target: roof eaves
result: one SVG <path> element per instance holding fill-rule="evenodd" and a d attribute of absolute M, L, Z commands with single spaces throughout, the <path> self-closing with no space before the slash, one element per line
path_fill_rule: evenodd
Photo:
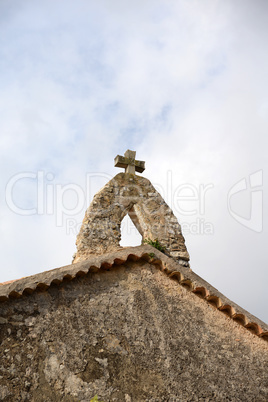
<path fill-rule="evenodd" d="M 122 265 L 128 260 L 136 261 L 141 259 L 145 259 L 152 264 L 157 266 L 172 279 L 177 281 L 181 285 L 213 305 L 218 309 L 243 326 L 263 339 L 268 340 L 268 326 L 263 322 L 227 298 L 216 289 L 196 274 L 190 269 L 179 264 L 178 262 L 162 253 L 149 245 L 141 245 L 143 246 L 122 248 L 114 252 L 99 256 L 93 256 L 89 259 L 78 263 L 54 269 L 38 274 L 12 281 L 0 284 L 0 302 L 7 302 L 11 299 L 16 299 L 34 292 L 35 291 L 44 291 L 52 285 L 59 285 L 64 281 L 69 281 L 79 277 L 84 276 L 89 272 L 97 272 L 100 270 L 106 270 L 118 265 Z"/>

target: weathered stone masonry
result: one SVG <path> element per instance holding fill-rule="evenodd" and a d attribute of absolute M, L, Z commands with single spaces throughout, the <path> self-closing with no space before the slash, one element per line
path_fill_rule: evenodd
<path fill-rule="evenodd" d="M 209 401 L 266 402 L 268 397 L 268 344 L 264 340 L 221 312 L 203 298 L 210 293 L 221 298 L 225 306 L 234 305 L 187 268 L 147 245 L 133 248 L 126 248 L 105 256 L 93 257 L 86 261 L 39 274 L 0 287 L 0 400 L 7 402 L 22 401 L 45 402 L 59 401 L 68 402 L 88 402 L 97 393 L 100 400 L 107 402 L 180 402 Z M 200 292 L 201 299 L 188 290 L 191 283 L 196 292 Z M 247 316 L 258 325 L 259 319 Z M 155 258 L 149 257 L 155 250 Z M 244 313 L 238 308 L 237 313 Z"/>
<path fill-rule="evenodd" d="M 170 208 L 148 179 L 133 174 L 123 173 L 119 173 L 100 190 L 95 196 L 85 215 L 80 232 L 77 237 L 77 252 L 73 262 L 75 263 L 79 261 L 87 259 L 91 254 L 98 255 L 118 249 L 121 237 L 121 233 L 120 228 L 123 218 L 128 214 L 142 236 L 143 240 L 146 239 L 157 240 L 165 247 L 168 254 L 178 259 L 180 264 L 188 266 L 189 257 L 179 223 L 177 219 Z"/>

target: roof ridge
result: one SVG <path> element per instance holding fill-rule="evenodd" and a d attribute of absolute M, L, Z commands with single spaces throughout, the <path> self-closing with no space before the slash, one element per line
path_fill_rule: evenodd
<path fill-rule="evenodd" d="M 47 271 L 38 274 L 12 281 L 7 282 L 0 284 L 0 302 L 6 302 L 11 299 L 16 299 L 31 294 L 35 291 L 44 291 L 52 285 L 59 285 L 65 280 L 69 281 L 79 277 L 84 276 L 89 272 L 97 272 L 101 269 L 109 269 L 116 265 L 121 265 L 128 260 L 138 260 L 143 259 L 154 265 L 159 267 L 170 278 L 177 281 L 181 285 L 185 287 L 190 291 L 208 302 L 250 331 L 254 333 L 258 336 L 268 340 L 268 325 L 230 300 L 222 294 L 215 288 L 196 274 L 190 269 L 181 265 L 169 256 L 165 255 L 150 245 L 141 245 L 143 246 L 121 248 L 113 252 L 76 263 Z"/>

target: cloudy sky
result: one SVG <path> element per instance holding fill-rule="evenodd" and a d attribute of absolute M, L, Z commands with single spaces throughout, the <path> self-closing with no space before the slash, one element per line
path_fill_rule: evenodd
<path fill-rule="evenodd" d="M 268 2 L 264 0 L 211 0 L 101 1 L 35 0 L 14 1 L 0 0 L 0 156 L 1 200 L 0 211 L 1 261 L 0 283 L 71 263 L 75 241 L 85 211 L 95 192 L 119 171 L 113 165 L 113 158 L 127 149 L 137 150 L 137 159 L 146 161 L 146 171 L 142 174 L 151 181 L 172 208 L 182 226 L 190 256 L 192 269 L 234 301 L 264 321 L 268 322 L 268 255 L 267 180 L 268 110 Z M 138 242 L 133 229 L 124 220 L 124 245 Z"/>

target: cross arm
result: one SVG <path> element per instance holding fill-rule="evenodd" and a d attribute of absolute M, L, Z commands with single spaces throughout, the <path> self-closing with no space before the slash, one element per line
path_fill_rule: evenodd
<path fill-rule="evenodd" d="M 137 172 L 142 173 L 145 169 L 145 162 L 143 161 L 134 160 L 130 158 L 119 155 L 117 155 L 114 160 L 114 166 L 117 167 L 125 168 L 126 169 L 128 165 L 134 165 Z"/>
<path fill-rule="evenodd" d="M 128 164 L 126 160 L 128 158 L 122 157 L 124 156 L 117 155 L 114 159 L 114 166 L 117 167 L 126 168 Z"/>

